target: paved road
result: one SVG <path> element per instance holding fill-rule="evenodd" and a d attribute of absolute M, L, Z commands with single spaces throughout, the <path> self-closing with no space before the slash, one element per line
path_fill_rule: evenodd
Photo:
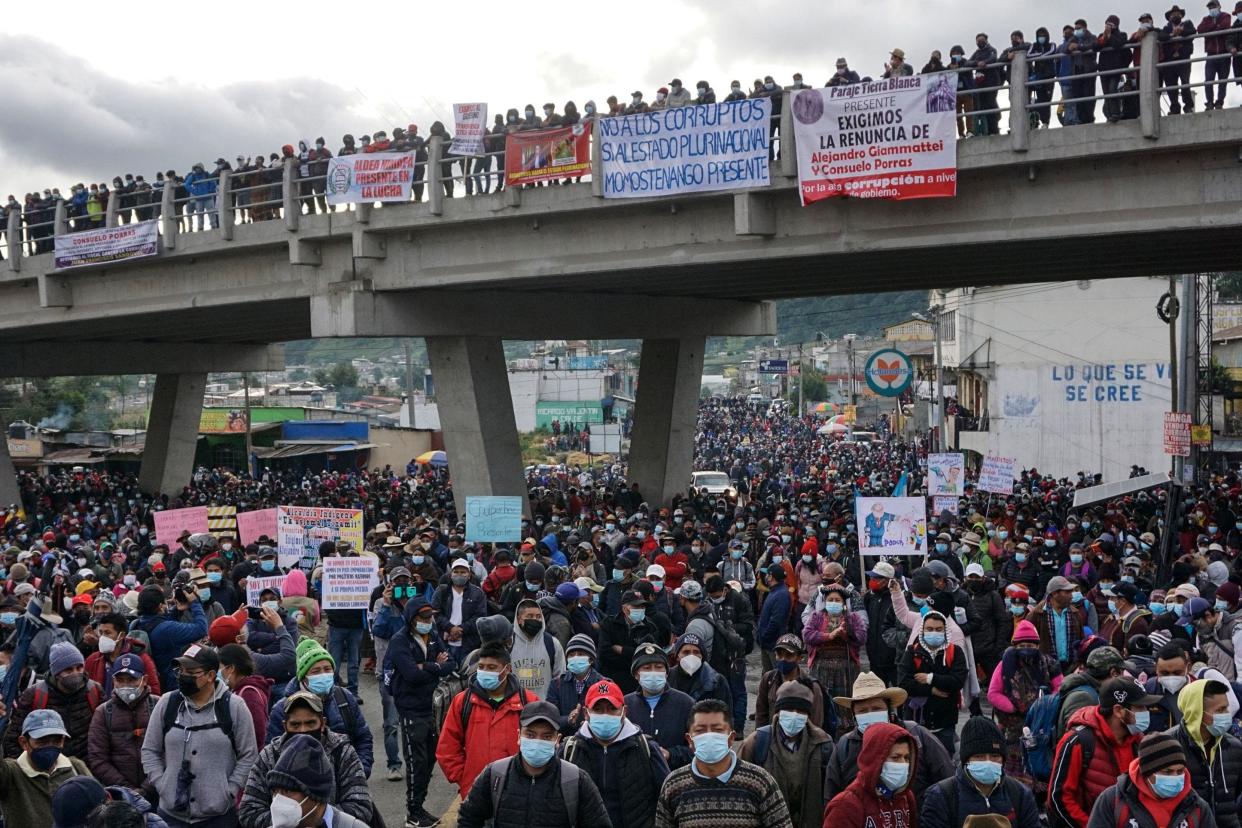
<path fill-rule="evenodd" d="M 405 820 L 405 780 L 388 782 L 385 778 L 386 763 L 382 740 L 382 711 L 375 677 L 364 673 L 360 678 L 360 693 L 364 703 L 363 712 L 375 738 L 375 766 L 370 782 L 370 788 L 373 799 L 389 828 L 401 828 Z M 437 766 L 434 772 L 425 807 L 431 813 L 443 816 L 442 828 L 452 828 L 456 822 L 456 814 L 459 803 L 456 787 L 447 782 Z M 759 655 L 757 651 L 748 659 L 748 708 L 753 714 L 755 694 L 761 673 Z M 748 727 L 748 731 L 754 727 L 752 722 Z"/>

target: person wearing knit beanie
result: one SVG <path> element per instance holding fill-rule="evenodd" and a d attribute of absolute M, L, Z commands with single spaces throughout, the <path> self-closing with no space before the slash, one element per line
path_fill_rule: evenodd
<path fill-rule="evenodd" d="M 307 734 L 296 734 L 286 740 L 275 766 L 267 773 L 266 782 L 272 795 L 271 808 L 273 826 L 287 812 L 286 818 L 278 824 L 319 824 L 328 805 L 332 801 L 335 785 L 335 772 L 330 759 L 319 740 Z"/>
<path fill-rule="evenodd" d="M 1039 634 L 1034 624 L 1028 620 L 1024 619 L 1017 624 L 1012 636 L 1012 641 L 1015 645 L 1024 642 L 1033 642 L 1038 644 L 1039 640 Z"/>
<path fill-rule="evenodd" d="M 920 825 L 939 826 L 983 825 L 1000 824 L 993 821 L 1013 815 L 1012 825 L 1018 828 L 1036 828 L 1039 824 L 1039 812 L 1034 795 L 1029 787 L 1004 778 L 1005 738 L 1001 730 L 989 717 L 973 716 L 962 726 L 960 746 L 960 767 L 954 777 L 929 787 L 922 797 Z"/>
<path fill-rule="evenodd" d="M 59 641 L 52 645 L 49 652 L 48 661 L 49 666 L 48 675 L 60 681 L 62 673 L 75 667 L 84 667 L 84 658 L 76 646 L 66 641 Z"/>
<path fill-rule="evenodd" d="M 296 649 L 296 679 L 314 692 L 325 697 L 331 691 L 335 681 L 336 662 L 327 650 L 312 639 L 303 639 Z"/>
<path fill-rule="evenodd" d="M 1186 763 L 1186 755 L 1180 740 L 1168 733 L 1153 733 L 1143 738 L 1136 748 L 1136 756 L 1117 783 L 1106 789 L 1095 800 L 1091 814 L 1090 825 L 1107 825 L 1204 826 L 1229 823 L 1218 823 L 1214 809 L 1195 792 Z"/>

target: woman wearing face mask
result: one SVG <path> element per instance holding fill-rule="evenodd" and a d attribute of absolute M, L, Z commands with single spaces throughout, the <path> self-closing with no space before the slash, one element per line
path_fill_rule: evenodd
<path fill-rule="evenodd" d="M 1039 697 L 1042 687 L 1055 694 L 1060 686 L 1063 678 L 1059 663 L 1055 658 L 1040 652 L 1038 632 L 1032 623 L 1026 620 L 1019 622 L 1013 634 L 1012 644 L 1003 654 L 1000 662 L 992 673 L 987 693 L 1005 737 L 1005 771 L 1007 775 L 1029 786 L 1033 784 L 1033 779 L 1026 770 L 1021 745 L 1026 714 Z"/>
<path fill-rule="evenodd" d="M 1217 825 L 1214 807 L 1196 792 L 1187 768 L 1187 755 L 1175 738 L 1164 733 L 1145 736 L 1137 748 L 1137 757 L 1133 759 L 1115 784 L 1102 792 L 1092 808 L 1087 828 L 1111 828 L 1116 825 L 1197 826 L 1204 828 Z"/>
<path fill-rule="evenodd" d="M 962 693 L 967 681 L 967 657 L 964 649 L 948 641 L 946 617 L 934 609 L 923 616 L 917 640 L 907 648 L 899 664 L 899 686 L 907 692 L 910 698 L 910 706 L 923 725 L 933 732 L 951 755 L 956 752 L 955 733 Z M 917 715 L 921 708 L 921 718 Z"/>
<path fill-rule="evenodd" d="M 850 599 L 846 589 L 835 582 L 822 583 L 814 600 L 814 608 L 803 629 L 803 641 L 808 652 L 808 670 L 813 673 L 829 696 L 847 696 L 860 671 L 860 651 L 866 642 L 866 625 L 864 613 L 850 611 Z"/>
<path fill-rule="evenodd" d="M 858 757 L 858 771 L 849 785 L 829 802 L 824 814 L 823 828 L 840 828 L 844 826 L 883 825 L 915 825 L 917 820 L 917 801 L 909 786 L 917 764 L 917 749 L 914 740 L 904 728 L 887 722 L 870 725 L 863 734 L 861 750 Z"/>

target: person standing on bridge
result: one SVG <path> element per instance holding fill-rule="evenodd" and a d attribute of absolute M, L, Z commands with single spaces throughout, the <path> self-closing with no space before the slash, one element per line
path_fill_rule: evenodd
<path fill-rule="evenodd" d="M 1175 4 L 1165 14 L 1166 23 L 1158 37 L 1160 42 L 1159 63 L 1187 61 L 1193 56 L 1195 26 L 1184 19 L 1185 11 Z M 1174 88 L 1185 87 L 1190 83 L 1191 67 L 1190 63 L 1178 63 L 1177 65 L 1163 66 L 1159 69 L 1161 87 L 1165 89 L 1169 102 L 1169 114 L 1190 113 L 1194 111 L 1194 96 L 1192 88 Z"/>
<path fill-rule="evenodd" d="M 202 162 L 194 164 L 191 174 L 185 178 L 185 186 L 191 198 L 189 212 L 190 230 L 195 233 L 199 228 L 198 216 L 202 215 L 202 230 L 212 229 L 217 226 L 216 201 L 217 179 L 206 172 Z"/>
<path fill-rule="evenodd" d="M 1222 12 L 1219 0 L 1209 0 L 1207 7 L 1208 13 L 1196 28 L 1198 33 L 1207 35 L 1204 39 L 1204 45 L 1207 58 L 1204 64 L 1205 96 L 1205 110 L 1223 109 L 1230 67 L 1228 42 L 1226 33 L 1233 28 L 1229 15 Z"/>
<path fill-rule="evenodd" d="M 998 108 L 998 88 L 1003 84 L 1004 78 L 1003 67 L 999 66 L 997 51 L 989 42 L 988 35 L 982 32 L 976 35 L 976 49 L 967 62 L 974 67 L 979 86 L 983 91 L 975 92 L 975 110 L 986 112 L 978 117 L 983 135 L 999 135 L 999 112 L 990 111 Z"/>

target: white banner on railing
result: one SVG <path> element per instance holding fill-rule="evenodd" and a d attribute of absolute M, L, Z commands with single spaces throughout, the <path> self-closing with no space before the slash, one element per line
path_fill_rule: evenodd
<path fill-rule="evenodd" d="M 649 197 L 684 193 L 757 187 L 769 185 L 769 163 L 771 100 L 766 97 L 725 103 L 696 105 L 599 120 L 597 124 L 603 172 L 603 194 L 605 198 Z"/>
<path fill-rule="evenodd" d="M 487 130 L 487 103 L 465 103 L 463 104 L 453 104 L 454 122 L 455 122 L 453 138 L 449 152 L 454 155 L 477 156 L 485 153 L 485 137 Z"/>
<path fill-rule="evenodd" d="M 368 153 L 334 157 L 329 162 L 327 177 L 327 203 L 340 204 L 397 201 L 409 201 L 415 161 L 414 152 L 404 153 Z"/>
<path fill-rule="evenodd" d="M 84 231 L 56 236 L 54 250 L 55 268 L 59 270 L 98 264 L 103 264 L 156 255 L 159 242 L 157 222 L 153 220 L 111 228 Z"/>

